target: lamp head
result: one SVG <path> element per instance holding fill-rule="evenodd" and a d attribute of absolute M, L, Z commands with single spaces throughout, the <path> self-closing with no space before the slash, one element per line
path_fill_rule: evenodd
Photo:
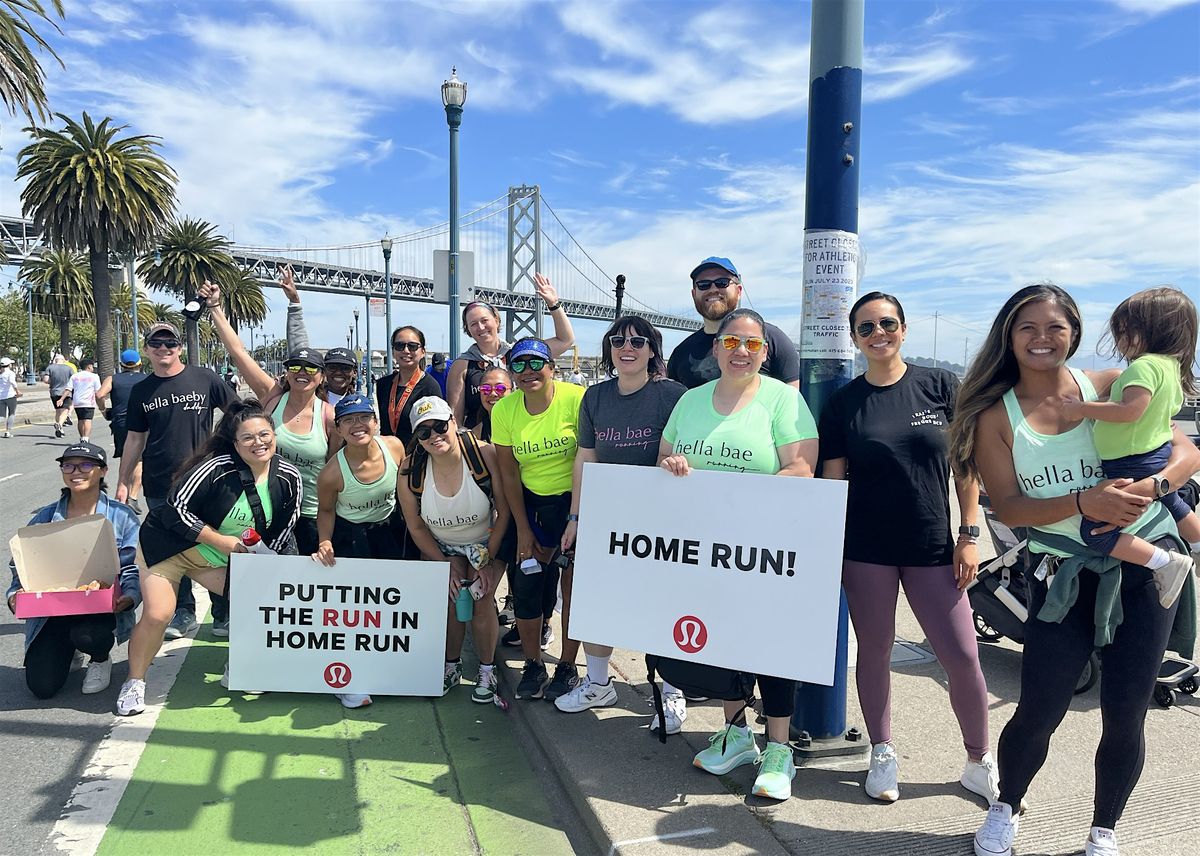
<path fill-rule="evenodd" d="M 445 80 L 441 88 L 442 100 L 445 107 L 461 107 L 465 104 L 467 93 L 467 85 L 457 78 L 456 67 L 452 67 L 451 79 Z"/>
<path fill-rule="evenodd" d="M 393 242 L 391 238 L 385 236 L 380 242 L 382 250 L 385 256 L 385 257 L 390 256 L 393 246 Z"/>

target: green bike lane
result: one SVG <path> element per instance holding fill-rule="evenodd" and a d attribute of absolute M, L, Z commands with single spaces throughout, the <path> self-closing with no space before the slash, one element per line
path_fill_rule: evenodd
<path fill-rule="evenodd" d="M 97 851 L 104 856 L 211 853 L 269 854 L 298 850 L 326 854 L 428 853 L 553 854 L 573 852 L 543 791 L 543 785 L 521 749 L 511 717 L 496 706 L 471 703 L 466 683 L 442 699 L 380 697 L 366 709 L 346 710 L 331 696 L 279 693 L 254 696 L 224 690 L 218 682 L 227 654 L 224 642 L 205 641 L 206 626 L 193 643 Z"/>

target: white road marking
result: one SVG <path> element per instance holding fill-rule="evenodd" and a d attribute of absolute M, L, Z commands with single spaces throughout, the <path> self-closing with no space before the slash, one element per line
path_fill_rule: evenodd
<path fill-rule="evenodd" d="M 0 477 L 0 482 L 4 482 L 17 477 L 24 475 L 21 473 L 14 473 L 8 476 Z"/>
<path fill-rule="evenodd" d="M 704 827 L 690 830 L 631 839 L 615 842 L 611 845 L 607 856 L 614 856 L 621 848 L 633 845 L 693 837 L 711 834 L 717 830 L 711 827 Z"/>

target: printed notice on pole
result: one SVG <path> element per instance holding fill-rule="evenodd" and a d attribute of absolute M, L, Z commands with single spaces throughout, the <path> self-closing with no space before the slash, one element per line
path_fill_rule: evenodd
<path fill-rule="evenodd" d="M 369 307 L 369 314 L 373 317 L 385 317 L 386 313 L 386 298 L 370 298 Z"/>
<path fill-rule="evenodd" d="M 828 359 L 851 360 L 856 357 L 847 316 L 856 296 L 859 264 L 859 236 L 855 233 L 833 230 L 812 230 L 806 232 L 804 242 L 804 266 L 803 311 L 800 355 L 802 359 Z"/>

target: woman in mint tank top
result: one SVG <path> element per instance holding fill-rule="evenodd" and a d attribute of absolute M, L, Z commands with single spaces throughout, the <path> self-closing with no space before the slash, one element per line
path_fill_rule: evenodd
<path fill-rule="evenodd" d="M 1030 527 L 1030 549 L 1059 569 L 1049 580 L 1030 578 L 1020 703 L 998 741 L 1000 796 L 973 840 L 976 856 L 1010 856 L 1019 826 L 1019 810 L 1031 782 L 1047 758 L 1051 736 L 1068 709 L 1079 673 L 1096 647 L 1102 660 L 1100 708 L 1103 718 L 1102 739 L 1096 751 L 1094 812 L 1083 850 L 1087 856 L 1118 856 L 1115 826 L 1140 775 L 1144 748 L 1144 720 L 1176 610 L 1162 608 L 1153 579 L 1145 568 L 1118 562 L 1085 546 L 1080 533 L 1080 515 L 1125 529 L 1165 549 L 1180 549 L 1172 519 L 1158 503 L 1151 503 L 1153 480 L 1105 480 L 1092 438 L 1092 422 L 1066 419 L 1059 402 L 1066 396 L 1090 401 L 1107 395 L 1118 371 L 1085 372 L 1065 365 L 1078 348 L 1083 331 L 1079 311 L 1071 296 L 1051 283 L 1023 287 L 1003 305 L 961 386 L 951 430 L 950 459 L 957 476 L 981 478 L 998 518 L 1009 526 Z M 1200 453 L 1176 428 L 1170 460 L 1159 476 L 1177 484 L 1200 468 Z"/>

